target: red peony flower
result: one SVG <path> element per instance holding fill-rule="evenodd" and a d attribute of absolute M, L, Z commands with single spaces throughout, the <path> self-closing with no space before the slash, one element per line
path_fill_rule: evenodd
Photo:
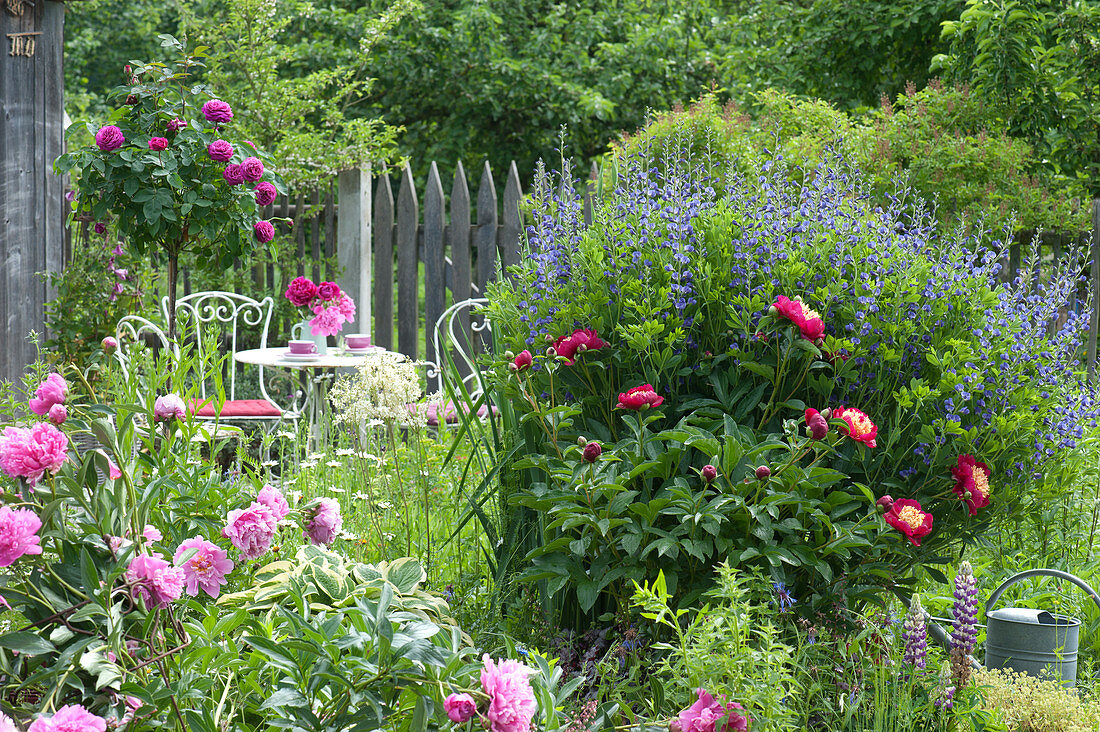
<path fill-rule="evenodd" d="M 572 365 L 576 354 L 589 350 L 598 350 L 608 345 L 598 335 L 594 329 L 578 329 L 568 336 L 563 336 L 553 343 L 553 347 L 556 353 L 566 359 L 567 364 Z"/>
<path fill-rule="evenodd" d="M 624 393 L 620 393 L 618 399 L 618 407 L 637 411 L 652 407 L 660 406 L 663 403 L 664 399 L 656 393 L 651 385 L 645 384 L 633 388 Z"/>
<path fill-rule="evenodd" d="M 792 300 L 781 294 L 773 305 L 781 316 L 798 326 L 803 338 L 812 341 L 816 341 L 824 336 L 824 325 L 823 320 L 819 313 L 809 308 L 800 300 Z"/>
<path fill-rule="evenodd" d="M 907 499 L 902 499 L 894 502 L 884 516 L 887 523 L 904 534 L 914 546 L 920 547 L 920 540 L 931 531 L 933 523 L 933 514 L 923 511 L 920 502 Z"/>
<path fill-rule="evenodd" d="M 340 287 L 335 282 L 322 282 L 318 287 L 317 293 L 319 298 L 326 302 L 330 302 L 336 299 L 341 293 Z"/>
<path fill-rule="evenodd" d="M 533 362 L 532 354 L 527 350 L 525 350 L 516 355 L 512 364 L 512 370 L 519 372 L 525 371 L 532 366 Z"/>
<path fill-rule="evenodd" d="M 808 407 L 805 411 L 805 423 L 809 429 L 811 438 L 815 440 L 821 440 L 825 438 L 828 433 L 828 423 L 825 417 L 818 412 L 818 410 Z"/>
<path fill-rule="evenodd" d="M 991 471 L 985 463 L 977 461 L 971 454 L 959 455 L 957 466 L 950 468 L 956 480 L 953 490 L 958 497 L 966 503 L 971 516 L 976 515 L 979 508 L 987 507 L 990 503 L 991 488 L 988 481 Z"/>
<path fill-rule="evenodd" d="M 844 420 L 848 426 L 847 433 L 855 441 L 864 443 L 867 447 L 876 448 L 877 426 L 859 409 L 842 407 L 833 415 Z"/>
<path fill-rule="evenodd" d="M 300 307 L 308 305 L 318 294 L 318 287 L 309 279 L 303 276 L 299 276 L 290 282 L 284 296 L 295 306 Z"/>

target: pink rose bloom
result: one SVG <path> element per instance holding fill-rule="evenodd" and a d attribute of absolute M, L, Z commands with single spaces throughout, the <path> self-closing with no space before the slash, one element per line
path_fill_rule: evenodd
<path fill-rule="evenodd" d="M 444 709 L 449 719 L 456 724 L 462 724 L 469 720 L 476 712 L 476 704 L 472 696 L 467 693 L 452 693 L 447 696 L 444 703 Z"/>
<path fill-rule="evenodd" d="M 748 719 L 741 713 L 743 707 L 733 701 L 723 705 L 715 700 L 708 692 L 701 688 L 697 690 L 698 698 L 693 705 L 681 711 L 677 718 L 670 723 L 670 732 L 743 732 L 747 730 Z M 716 731 L 716 724 L 724 716 L 726 720 L 720 731 Z"/>
<path fill-rule="evenodd" d="M 66 421 L 68 416 L 67 409 L 64 404 L 57 403 L 50 407 L 48 415 L 50 421 L 54 424 L 60 426 Z"/>
<path fill-rule="evenodd" d="M 307 510 L 307 517 L 305 534 L 314 545 L 328 545 L 334 541 L 338 530 L 342 524 L 339 502 L 331 498 L 321 498 L 316 500 L 316 505 Z"/>
<path fill-rule="evenodd" d="M 222 176 L 224 181 L 229 185 L 239 185 L 243 183 L 245 179 L 241 165 L 237 164 L 229 164 L 223 169 Z"/>
<path fill-rule="evenodd" d="M 274 185 L 269 182 L 261 182 L 254 188 L 256 203 L 260 206 L 267 206 L 274 202 L 277 196 L 277 191 Z"/>
<path fill-rule="evenodd" d="M 165 607 L 182 595 L 185 579 L 184 570 L 172 566 L 166 561 L 158 556 L 139 554 L 132 559 L 125 573 L 126 581 L 133 585 L 132 592 L 135 599 L 141 599 L 149 609 L 156 607 Z"/>
<path fill-rule="evenodd" d="M 264 167 L 262 161 L 255 157 L 250 156 L 245 158 L 241 164 L 242 172 L 245 180 L 253 182 L 260 181 L 264 174 Z"/>
<path fill-rule="evenodd" d="M 168 132 L 172 133 L 177 132 L 187 126 L 187 123 L 181 119 L 175 118 L 169 122 L 168 121 L 167 128 Z"/>
<path fill-rule="evenodd" d="M 259 492 L 255 501 L 265 506 L 270 510 L 276 521 L 281 520 L 287 516 L 290 511 L 288 503 L 279 489 L 272 485 L 265 485 Z"/>
<path fill-rule="evenodd" d="M 203 104 L 202 109 L 202 113 L 207 121 L 217 124 L 222 124 L 230 122 L 233 118 L 233 113 L 229 104 L 223 101 L 217 99 L 213 99 Z"/>
<path fill-rule="evenodd" d="M 320 299 L 326 302 L 330 302 L 336 299 L 341 293 L 340 287 L 335 282 L 322 282 L 318 287 L 318 295 Z"/>
<path fill-rule="evenodd" d="M 146 541 L 150 543 L 163 540 L 163 536 L 161 532 L 152 525 L 145 525 L 142 534 Z"/>
<path fill-rule="evenodd" d="M 30 485 L 34 485 L 47 473 L 52 475 L 57 473 L 68 458 L 68 437 L 52 424 L 44 422 L 35 425 L 29 429 L 13 427 L 6 427 L 0 439 L 0 468 L 12 478 L 25 478 Z"/>
<path fill-rule="evenodd" d="M 156 151 L 162 151 L 166 149 L 168 145 L 168 139 L 161 137 L 152 137 L 150 140 L 148 145 L 149 149 Z"/>
<path fill-rule="evenodd" d="M 532 669 L 514 660 L 504 660 L 496 665 L 487 653 L 483 657 L 484 667 L 481 673 L 482 688 L 491 701 L 486 716 L 490 723 L 490 732 L 529 732 L 532 718 L 536 709 L 536 703 L 529 679 Z"/>
<path fill-rule="evenodd" d="M 157 397 L 154 406 L 154 420 L 158 422 L 163 421 L 168 421 L 174 419 L 184 419 L 186 415 L 186 408 L 182 399 L 177 394 L 168 394 Z"/>
<path fill-rule="evenodd" d="M 122 477 L 122 473 L 119 467 L 114 462 L 110 457 L 107 457 L 108 463 L 109 478 L 112 480 L 116 480 Z"/>
<path fill-rule="evenodd" d="M 9 566 L 22 556 L 27 554 L 34 555 L 42 553 L 37 532 L 42 526 L 41 521 L 35 513 L 28 509 L 18 509 L 14 510 L 6 506 L 0 509 L 0 568 Z"/>
<path fill-rule="evenodd" d="M 107 726 L 106 720 L 90 713 L 83 707 L 79 705 L 68 705 L 61 708 L 51 717 L 39 717 L 27 728 L 27 732 L 106 732 Z"/>
<path fill-rule="evenodd" d="M 302 275 L 292 280 L 285 293 L 285 297 L 295 306 L 300 307 L 308 305 L 318 294 L 318 287 L 310 280 Z"/>
<path fill-rule="evenodd" d="M 346 320 L 336 307 L 331 307 L 326 309 L 318 308 L 321 311 L 316 313 L 315 317 L 309 320 L 312 335 L 322 335 L 327 336 L 334 335 L 342 329 L 343 324 Z"/>
<path fill-rule="evenodd" d="M 241 559 L 246 561 L 256 559 L 268 552 L 276 527 L 277 522 L 269 507 L 254 501 L 248 508 L 230 511 L 227 516 L 227 524 L 222 533 L 240 552 Z"/>
<path fill-rule="evenodd" d="M 29 400 L 29 409 L 38 416 L 46 416 L 52 406 L 66 401 L 69 391 L 67 383 L 61 375 L 56 373 L 50 373 L 46 379 L 40 383 L 35 392 L 35 396 Z"/>
<path fill-rule="evenodd" d="M 221 162 L 228 162 L 232 157 L 234 153 L 234 148 L 230 143 L 224 140 L 219 139 L 212 142 L 208 147 L 208 154 L 211 159 Z"/>
<path fill-rule="evenodd" d="M 117 349 L 119 344 L 116 338 L 110 336 L 106 336 L 101 342 L 102 347 L 104 351 L 109 352 L 113 351 Z"/>
<path fill-rule="evenodd" d="M 226 575 L 234 569 L 234 564 L 227 556 L 227 552 L 204 538 L 201 534 L 181 543 L 174 555 L 174 564 L 182 567 L 185 577 L 187 594 L 197 596 L 200 589 L 212 598 L 218 598 L 221 586 L 227 584 Z M 195 550 L 191 557 L 185 560 L 183 558 L 190 550 Z"/>
<path fill-rule="evenodd" d="M 125 142 L 124 135 L 118 127 L 113 125 L 108 125 L 103 127 L 96 133 L 95 138 L 96 143 L 100 150 L 106 152 L 111 152 L 121 147 Z"/>
<path fill-rule="evenodd" d="M 254 238 L 260 243 L 266 243 L 271 241 L 274 236 L 274 227 L 269 221 L 261 220 L 254 225 Z"/>

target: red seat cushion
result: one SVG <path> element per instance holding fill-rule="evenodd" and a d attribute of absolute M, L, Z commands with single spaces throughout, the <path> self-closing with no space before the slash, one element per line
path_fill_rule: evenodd
<path fill-rule="evenodd" d="M 449 400 L 442 405 L 435 402 L 428 404 L 426 408 L 421 404 L 408 404 L 407 407 L 412 414 L 424 409 L 427 417 L 427 425 L 437 427 L 440 423 L 440 406 L 442 406 L 442 413 L 446 424 L 456 424 L 459 420 L 459 413 L 454 402 Z M 489 415 L 489 408 L 482 404 L 477 411 L 478 418 L 484 419 Z M 497 412 L 495 405 L 492 409 L 494 416 Z M 466 405 L 459 406 L 465 413 Z"/>
<path fill-rule="evenodd" d="M 211 418 L 218 416 L 225 418 L 238 417 L 242 418 L 257 417 L 278 417 L 282 415 L 281 410 L 275 405 L 267 400 L 261 399 L 228 400 L 223 403 L 220 414 L 216 412 L 213 402 L 209 399 L 203 400 L 192 400 L 191 411 L 194 416 Z"/>

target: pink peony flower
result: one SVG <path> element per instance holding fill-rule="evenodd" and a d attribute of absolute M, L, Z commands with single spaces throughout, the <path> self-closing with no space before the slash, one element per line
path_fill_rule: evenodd
<path fill-rule="evenodd" d="M 904 534 L 914 546 L 920 547 L 920 540 L 931 531 L 933 524 L 933 515 L 923 510 L 919 502 L 908 499 L 902 499 L 892 503 L 884 515 L 885 521 L 891 526 Z"/>
<path fill-rule="evenodd" d="M 112 480 L 116 480 L 122 477 L 122 473 L 119 467 L 114 462 L 109 456 L 108 459 L 108 466 L 109 478 Z"/>
<path fill-rule="evenodd" d="M 226 575 L 234 569 L 234 564 L 227 556 L 227 552 L 211 542 L 204 539 L 202 534 L 181 543 L 174 555 L 174 563 L 178 566 L 182 566 L 185 577 L 187 594 L 197 596 L 200 589 L 214 599 L 220 595 L 221 586 L 227 584 Z M 192 550 L 196 551 L 185 561 L 183 556 Z"/>
<path fill-rule="evenodd" d="M 158 422 L 163 421 L 169 421 L 173 419 L 184 419 L 186 416 L 186 407 L 182 399 L 177 394 L 168 394 L 157 397 L 154 406 L 154 420 Z"/>
<path fill-rule="evenodd" d="M 274 228 L 272 224 L 265 220 L 260 220 L 254 226 L 254 238 L 260 243 L 266 243 L 271 241 L 274 237 Z"/>
<path fill-rule="evenodd" d="M 824 325 L 823 320 L 819 313 L 809 308 L 798 298 L 792 300 L 780 294 L 772 307 L 776 309 L 779 315 L 793 323 L 798 327 L 803 338 L 812 341 L 816 341 L 824 336 Z"/>
<path fill-rule="evenodd" d="M 253 182 L 260 181 L 264 174 L 264 167 L 262 161 L 255 157 L 250 156 L 245 158 L 241 164 L 242 173 L 245 180 Z"/>
<path fill-rule="evenodd" d="M 142 534 L 146 541 L 150 543 L 160 541 L 163 539 L 163 534 L 152 525 L 145 525 Z"/>
<path fill-rule="evenodd" d="M 104 351 L 111 352 L 117 349 L 119 344 L 116 338 L 108 336 L 101 341 L 101 345 Z"/>
<path fill-rule="evenodd" d="M 323 335 L 327 336 L 334 335 L 340 331 L 345 321 L 344 317 L 335 306 L 329 308 L 318 308 L 319 312 L 309 321 L 312 335 Z"/>
<path fill-rule="evenodd" d="M 243 184 L 245 178 L 242 171 L 241 165 L 237 164 L 229 164 L 223 169 L 222 176 L 224 181 L 230 186 Z"/>
<path fill-rule="evenodd" d="M 302 275 L 292 280 L 285 293 L 285 297 L 294 305 L 298 307 L 302 307 L 307 305 L 318 296 L 318 287 L 310 280 Z"/>
<path fill-rule="evenodd" d="M 340 287 L 335 282 L 322 282 L 318 287 L 318 297 L 325 302 L 330 302 L 336 299 L 341 293 Z"/>
<path fill-rule="evenodd" d="M 341 295 L 332 303 L 331 307 L 337 310 L 346 322 L 353 322 L 356 315 L 356 307 L 352 298 L 345 293 L 341 293 Z"/>
<path fill-rule="evenodd" d="M 132 559 L 125 573 L 126 581 L 132 585 L 132 594 L 135 599 L 141 599 L 149 609 L 156 607 L 165 607 L 182 595 L 185 578 L 184 570 L 172 566 L 160 557 L 147 554 L 139 554 Z"/>
<path fill-rule="evenodd" d="M 476 712 L 476 704 L 472 696 L 467 693 L 451 693 L 446 698 L 444 702 L 444 709 L 449 719 L 456 724 L 462 724 L 469 720 Z"/>
<path fill-rule="evenodd" d="M 723 704 L 715 700 L 707 691 L 697 688 L 698 699 L 693 705 L 681 711 L 677 718 L 670 723 L 670 732 L 717 732 L 716 726 L 720 719 L 726 718 L 719 732 L 743 732 L 747 730 L 748 718 L 741 713 L 744 707 L 734 702 Z"/>
<path fill-rule="evenodd" d="M 958 497 L 966 503 L 970 516 L 975 516 L 980 508 L 988 507 L 990 503 L 991 489 L 988 479 L 991 474 L 991 470 L 986 463 L 978 461 L 973 455 L 965 454 L 957 457 L 957 465 L 950 469 L 956 481 L 953 491 Z"/>
<path fill-rule="evenodd" d="M 96 143 L 100 150 L 106 152 L 111 152 L 119 148 L 126 142 L 123 133 L 117 126 L 111 125 L 107 125 L 99 129 L 95 136 Z"/>
<path fill-rule="evenodd" d="M 106 720 L 87 711 L 82 705 L 68 705 L 61 708 L 49 718 L 42 716 L 38 718 L 27 728 L 27 732 L 106 732 L 107 726 Z"/>
<path fill-rule="evenodd" d="M 168 139 L 161 137 L 152 137 L 148 144 L 149 149 L 156 151 L 162 151 L 166 149 L 168 145 Z"/>
<path fill-rule="evenodd" d="M 178 132 L 178 131 L 187 127 L 187 123 L 181 119 L 175 118 L 167 123 L 167 131 L 170 133 Z"/>
<path fill-rule="evenodd" d="M 844 420 L 847 424 L 846 432 L 853 440 L 860 442 L 871 448 L 876 448 L 877 427 L 864 412 L 855 408 L 842 407 L 833 415 Z"/>
<path fill-rule="evenodd" d="M 0 713 L 0 732 L 19 732 L 12 719 Z"/>
<path fill-rule="evenodd" d="M 290 510 L 288 503 L 279 489 L 269 484 L 264 486 L 259 492 L 255 501 L 265 506 L 270 510 L 276 521 L 281 520 L 287 516 Z"/>
<path fill-rule="evenodd" d="M 12 509 L 4 505 L 0 510 L 0 568 L 9 566 L 22 556 L 27 554 L 34 555 L 41 554 L 42 550 L 39 544 L 40 538 L 36 535 L 42 524 L 38 516 L 32 511 L 28 509 Z"/>
<path fill-rule="evenodd" d="M 222 533 L 240 552 L 241 559 L 246 561 L 256 559 L 265 554 L 269 549 L 276 527 L 277 521 L 269 508 L 255 500 L 248 508 L 230 511 L 227 516 L 227 524 Z"/>
<path fill-rule="evenodd" d="M 340 511 L 339 503 L 331 498 L 321 498 L 316 500 L 315 505 L 306 511 L 307 516 L 305 534 L 313 544 L 322 545 L 329 545 L 335 540 L 337 532 L 343 521 Z"/>
<path fill-rule="evenodd" d="M 53 405 L 62 403 L 66 401 L 69 391 L 67 383 L 63 377 L 56 373 L 50 373 L 46 379 L 40 383 L 35 392 L 35 396 L 30 399 L 29 407 L 32 412 L 40 416 L 46 416 Z"/>
<path fill-rule="evenodd" d="M 212 142 L 208 147 L 208 154 L 211 159 L 221 162 L 227 162 L 233 157 L 234 149 L 230 143 L 224 140 L 219 139 Z"/>
<path fill-rule="evenodd" d="M 255 188 L 255 199 L 258 206 L 267 206 L 274 202 L 277 196 L 277 191 L 274 185 L 269 182 L 260 182 Z"/>
<path fill-rule="evenodd" d="M 57 473 L 68 458 L 68 437 L 51 423 L 39 423 L 28 429 L 13 427 L 6 427 L 0 439 L 0 469 L 13 478 L 25 478 L 30 485 L 34 485 L 47 473 L 53 475 Z"/>
<path fill-rule="evenodd" d="M 589 329 L 578 329 L 568 336 L 563 336 L 553 343 L 553 347 L 557 355 L 563 357 L 568 365 L 572 365 L 576 354 L 591 350 L 600 350 L 608 345 L 600 338 L 595 330 Z"/>
<path fill-rule="evenodd" d="M 222 124 L 230 122 L 233 118 L 233 113 L 229 104 L 223 101 L 217 99 L 213 99 L 204 103 L 202 107 L 202 113 L 207 121 L 217 124 Z"/>
<path fill-rule="evenodd" d="M 489 709 L 486 716 L 490 724 L 490 732 L 529 732 L 532 718 L 536 709 L 534 694 L 528 677 L 533 671 L 528 667 L 513 660 L 504 660 L 497 664 L 486 653 L 483 657 L 484 667 L 481 673 L 481 681 L 483 690 L 490 700 Z"/>
<path fill-rule="evenodd" d="M 663 397 L 657 395 L 652 386 L 648 384 L 646 384 L 633 388 L 624 393 L 620 393 L 618 399 L 618 408 L 628 409 L 635 411 L 643 410 L 652 407 L 660 406 L 663 402 Z"/>
<path fill-rule="evenodd" d="M 533 362 L 532 354 L 528 350 L 524 350 L 514 357 L 511 367 L 513 371 L 520 372 L 527 370 L 532 366 Z"/>
<path fill-rule="evenodd" d="M 67 409 L 64 404 L 57 403 L 53 405 L 49 410 L 48 416 L 50 421 L 54 424 L 60 426 L 67 420 L 68 416 Z"/>

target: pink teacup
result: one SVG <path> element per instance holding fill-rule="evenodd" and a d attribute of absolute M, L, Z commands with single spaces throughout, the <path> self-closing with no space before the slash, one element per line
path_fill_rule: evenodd
<path fill-rule="evenodd" d="M 311 340 L 291 340 L 288 345 L 290 353 L 296 355 L 307 355 L 316 353 L 316 343 Z"/>
<path fill-rule="evenodd" d="M 368 348 L 371 346 L 371 342 L 369 334 L 350 334 L 345 336 L 345 343 L 347 348 L 354 350 L 360 350 Z"/>

